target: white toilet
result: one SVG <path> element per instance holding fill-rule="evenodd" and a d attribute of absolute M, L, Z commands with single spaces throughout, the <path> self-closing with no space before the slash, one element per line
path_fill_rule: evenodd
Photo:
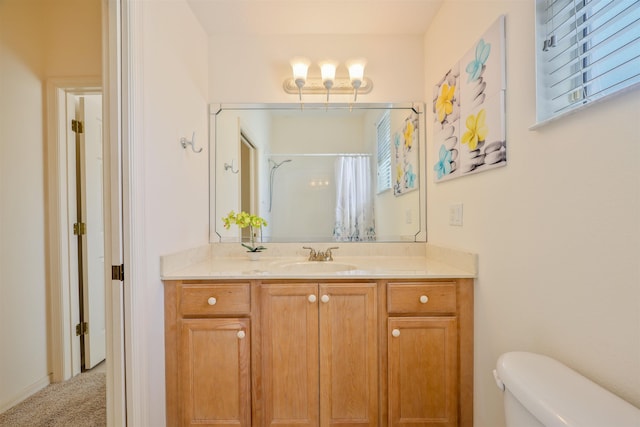
<path fill-rule="evenodd" d="M 546 356 L 527 352 L 508 352 L 499 357 L 494 375 L 499 388 L 504 391 L 504 402 L 506 422 L 507 427 L 640 427 L 640 410 L 559 362 Z"/>

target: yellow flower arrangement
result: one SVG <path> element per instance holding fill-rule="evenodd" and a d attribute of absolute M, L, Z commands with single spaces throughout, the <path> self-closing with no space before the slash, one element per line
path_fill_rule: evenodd
<path fill-rule="evenodd" d="M 255 246 L 256 230 L 268 225 L 264 219 L 256 215 L 250 214 L 243 211 L 237 214 L 233 211 L 231 211 L 227 216 L 222 218 L 225 229 L 229 229 L 233 223 L 234 224 L 241 228 L 249 227 L 250 231 L 250 240 L 251 246 L 241 242 L 242 247 L 247 248 L 249 252 L 259 252 L 268 248 L 261 245 Z"/>

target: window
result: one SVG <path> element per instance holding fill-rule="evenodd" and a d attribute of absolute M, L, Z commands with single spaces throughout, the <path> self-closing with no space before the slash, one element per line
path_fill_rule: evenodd
<path fill-rule="evenodd" d="M 536 54 L 537 70 L 537 121 L 543 122 L 622 90 L 640 82 L 640 0 L 536 0 L 537 37 Z"/>
<path fill-rule="evenodd" d="M 383 115 L 377 125 L 377 192 L 380 193 L 391 188 L 391 136 L 390 113 L 388 109 Z"/>

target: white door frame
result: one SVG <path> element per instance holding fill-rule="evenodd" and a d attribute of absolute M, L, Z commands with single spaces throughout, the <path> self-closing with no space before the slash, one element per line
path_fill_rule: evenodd
<path fill-rule="evenodd" d="M 107 109 L 118 103 L 109 100 L 111 89 L 107 84 L 102 89 L 102 79 L 95 77 L 83 78 L 56 78 L 47 80 L 47 110 L 48 138 L 47 151 L 48 237 L 49 246 L 48 255 L 50 286 L 50 310 L 51 314 L 50 331 L 51 340 L 50 353 L 50 365 L 53 383 L 70 379 L 75 372 L 72 341 L 75 337 L 75 327 L 72 312 L 79 307 L 72 307 L 72 289 L 78 274 L 71 266 L 75 263 L 70 257 L 71 240 L 73 235 L 69 220 L 69 204 L 66 175 L 70 160 L 67 154 L 67 130 L 64 118 L 67 116 L 65 108 L 67 94 L 82 94 L 102 92 L 103 107 L 104 166 L 104 178 L 105 194 L 111 194 L 104 201 L 105 235 L 113 238 L 105 238 L 105 295 L 107 340 L 106 344 L 107 418 L 109 426 L 126 426 L 123 287 L 121 282 L 111 280 L 111 267 L 114 257 L 113 252 L 122 252 L 120 243 L 114 245 L 113 222 L 120 222 L 122 202 L 113 203 L 121 194 L 112 190 L 112 165 L 119 154 L 118 139 L 111 140 L 112 129 L 118 125 L 111 120 L 112 112 Z"/>
<path fill-rule="evenodd" d="M 67 188 L 67 172 L 70 167 L 75 171 L 75 154 L 73 159 L 69 158 L 67 147 L 69 127 L 66 104 L 67 94 L 79 95 L 102 92 L 101 78 L 90 77 L 86 78 L 57 78 L 47 80 L 47 127 L 48 131 L 47 158 L 48 229 L 49 265 L 51 316 L 50 329 L 51 339 L 50 354 L 52 377 L 52 382 L 59 382 L 71 378 L 80 366 L 74 367 L 73 341 L 75 326 L 72 313 L 78 313 L 79 307 L 72 307 L 72 284 L 76 286 L 77 272 L 77 253 L 72 260 L 73 232 L 70 217 L 75 218 L 75 212 L 70 212 L 70 203 L 75 205 L 75 200 L 69 200 Z"/>
<path fill-rule="evenodd" d="M 105 237 L 105 264 L 106 275 L 111 279 L 111 266 L 124 265 L 124 280 L 106 280 L 106 314 L 107 426 L 148 426 L 149 401 L 145 313 L 144 286 L 146 279 L 144 241 L 144 169 L 142 111 L 143 107 L 142 74 L 143 2 L 136 0 L 102 0 L 103 119 L 105 191 L 111 197 L 105 197 Z M 53 259 L 51 265 L 57 265 Z"/>
<path fill-rule="evenodd" d="M 120 255 L 124 266 L 123 303 L 120 307 L 124 320 L 123 328 L 125 356 L 123 363 L 126 368 L 126 424 L 132 426 L 147 426 L 150 409 L 148 383 L 148 349 L 146 327 L 146 317 L 145 286 L 147 282 L 145 240 L 145 195 L 143 113 L 143 75 L 142 71 L 143 45 L 143 9 L 146 2 L 138 0 L 102 0 L 117 12 L 118 25 L 108 22 L 118 36 L 118 54 L 109 57 L 109 63 L 118 62 L 113 72 L 118 73 L 118 92 L 110 95 L 111 100 L 118 99 L 118 134 L 121 163 L 121 211 L 122 243 Z M 112 159 L 117 158 L 114 152 Z M 114 261 L 116 253 L 114 247 Z"/>
<path fill-rule="evenodd" d="M 126 56 L 127 35 L 123 30 L 123 10 L 122 3 L 128 0 L 102 0 L 102 65 L 104 90 L 103 94 L 104 142 L 104 180 L 106 191 L 110 196 L 105 198 L 105 268 L 109 270 L 114 265 L 131 265 L 130 261 L 124 254 L 124 243 L 127 239 L 123 224 L 126 216 L 123 202 L 125 188 L 123 177 L 128 168 L 124 159 L 123 135 L 127 127 L 123 107 L 124 103 L 128 98 L 127 85 L 128 77 L 124 71 L 123 60 Z M 107 398 L 107 426 L 127 426 L 130 415 L 126 408 L 133 408 L 132 402 L 133 396 L 128 390 L 126 372 L 132 372 L 125 359 L 125 329 L 127 314 L 125 310 L 125 301 L 131 299 L 127 292 L 129 279 L 125 277 L 126 281 L 110 280 L 105 281 L 106 293 L 106 332 L 107 382 L 106 386 Z"/>
<path fill-rule="evenodd" d="M 142 333 L 139 322 L 134 321 L 134 302 L 132 288 L 132 253 L 138 254 L 137 260 L 145 260 L 133 247 L 131 238 L 132 210 L 132 196 L 131 171 L 136 169 L 132 164 L 132 149 L 134 114 L 132 82 L 136 81 L 131 70 L 136 57 L 133 52 L 140 53 L 141 49 L 133 49 L 131 21 L 136 21 L 135 28 L 141 29 L 141 5 L 134 0 L 102 0 L 102 80 L 94 78 L 52 79 L 48 81 L 48 113 L 47 186 L 49 256 L 51 321 L 50 330 L 51 343 L 49 357 L 53 381 L 60 381 L 70 374 L 65 371 L 65 348 L 69 348 L 64 338 L 64 330 L 71 321 L 65 317 L 64 303 L 69 299 L 65 279 L 68 275 L 68 266 L 62 263 L 63 254 L 68 253 L 61 237 L 65 212 L 61 213 L 62 204 L 59 177 L 64 157 L 59 153 L 63 139 L 57 121 L 60 108 L 55 91 L 78 87 L 97 86 L 103 89 L 103 111 L 104 171 L 105 199 L 105 237 L 105 267 L 105 275 L 111 280 L 111 265 L 125 265 L 125 281 L 106 280 L 106 370 L 107 426 L 145 425 L 148 396 L 144 384 L 146 370 L 139 344 L 134 346 L 134 337 Z"/>

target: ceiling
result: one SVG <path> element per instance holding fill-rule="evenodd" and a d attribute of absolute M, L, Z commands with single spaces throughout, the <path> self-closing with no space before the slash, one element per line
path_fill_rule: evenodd
<path fill-rule="evenodd" d="M 209 35 L 244 35 L 343 34 L 408 35 L 420 35 L 424 33 L 444 0 L 186 0 Z"/>

